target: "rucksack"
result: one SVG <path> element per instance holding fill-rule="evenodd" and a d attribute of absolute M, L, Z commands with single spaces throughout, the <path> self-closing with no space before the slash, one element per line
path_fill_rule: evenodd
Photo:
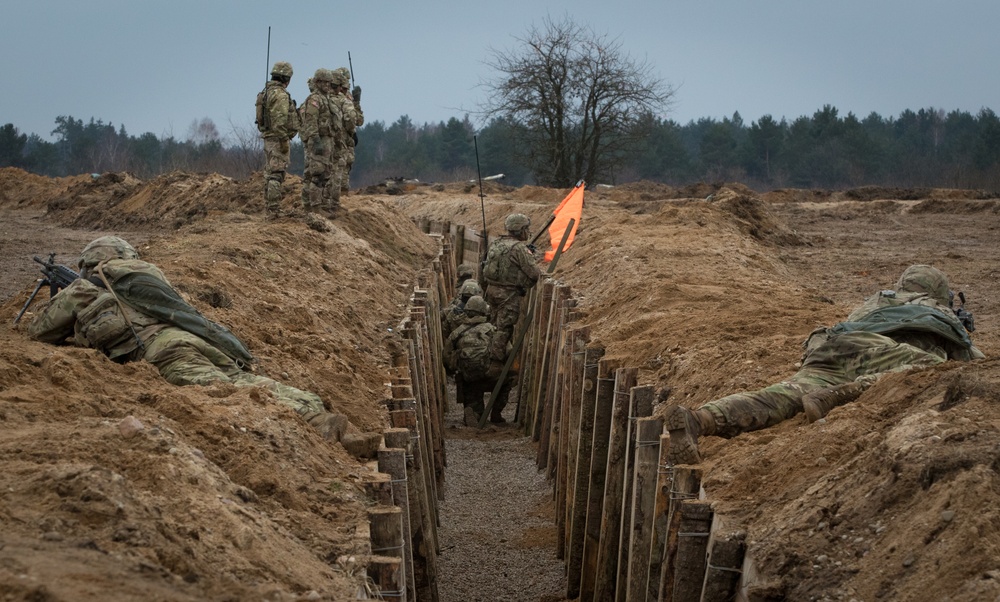
<path fill-rule="evenodd" d="M 266 102 L 268 89 L 266 85 L 265 88 L 259 92 L 256 98 L 255 112 L 255 122 L 260 132 L 267 132 L 270 128 L 270 117 L 266 107 Z"/>
<path fill-rule="evenodd" d="M 459 346 L 457 361 L 457 369 L 466 380 L 478 380 L 485 377 L 489 369 L 491 359 L 489 347 L 491 340 L 486 328 L 473 327 L 464 332 L 458 342 Z"/>

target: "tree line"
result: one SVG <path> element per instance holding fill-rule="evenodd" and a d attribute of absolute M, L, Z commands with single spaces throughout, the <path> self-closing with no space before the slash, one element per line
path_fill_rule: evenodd
<path fill-rule="evenodd" d="M 628 133 L 629 144 L 613 148 L 590 183 L 620 184 L 641 179 L 680 186 L 696 182 L 742 182 L 757 190 L 790 187 L 834 189 L 870 185 L 909 187 L 946 187 L 1000 190 L 1000 118 L 988 107 L 974 113 L 936 109 L 906 110 L 896 117 L 841 115 L 835 107 L 826 105 L 810 116 L 778 120 L 766 115 L 747 125 L 738 113 L 723 119 L 704 118 L 684 124 L 648 113 L 635 120 Z M 174 170 L 218 173 L 243 180 L 262 168 L 263 152 L 255 127 L 232 127 L 224 137 L 211 119 L 193 121 L 185 137 L 128 134 L 124 125 L 57 116 L 51 142 L 35 134 L 26 134 L 10 123 L 0 127 L 0 167 L 11 166 L 52 177 L 94 172 L 127 171 L 145 179 Z M 508 184 L 567 185 L 552 181 L 532 163 L 531 140 L 523 124 L 504 116 L 494 116 L 478 131 L 468 116 L 418 125 L 405 115 L 390 124 L 375 119 L 359 129 L 352 186 L 364 186 L 399 177 L 430 182 L 462 180 L 503 173 Z M 293 144 L 291 173 L 301 174 L 303 158 L 301 144 Z"/>

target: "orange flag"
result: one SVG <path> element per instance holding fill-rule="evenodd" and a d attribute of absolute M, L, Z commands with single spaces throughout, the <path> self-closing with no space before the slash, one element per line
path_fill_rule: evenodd
<path fill-rule="evenodd" d="M 585 182 L 581 179 L 570 193 L 566 196 L 553 212 L 553 220 L 548 229 L 550 238 L 551 250 L 545 251 L 544 261 L 548 262 L 552 260 L 565 233 L 570 220 L 575 220 L 566 242 L 563 252 L 569 249 L 573 242 L 581 220 L 584 197 Z"/>

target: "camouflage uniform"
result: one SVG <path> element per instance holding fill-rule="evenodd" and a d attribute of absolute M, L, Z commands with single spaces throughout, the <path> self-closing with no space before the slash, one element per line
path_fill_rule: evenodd
<path fill-rule="evenodd" d="M 487 319 L 488 308 L 485 301 L 478 295 L 468 299 L 462 323 L 448 336 L 445 353 L 449 366 L 456 372 L 456 382 L 461 381 L 459 401 L 474 412 L 477 420 L 484 410 L 483 395 L 494 390 L 509 349 L 502 340 L 500 333 Z M 506 404 L 513 380 L 509 376 L 498 393 L 497 400 L 493 405 L 490 418 L 492 422 L 503 422 L 501 414 Z"/>
<path fill-rule="evenodd" d="M 105 317 L 105 313 L 95 315 L 87 309 L 112 295 L 107 290 L 82 277 L 58 293 L 29 326 L 29 335 L 39 341 L 57 344 L 72 336 L 75 344 L 98 349 L 114 360 L 121 362 L 145 360 L 153 364 L 167 381 L 176 385 L 204 385 L 219 381 L 228 382 L 238 386 L 261 386 L 272 392 L 276 400 L 302 414 L 326 411 L 318 395 L 279 383 L 271 379 L 241 370 L 234 360 L 198 336 L 163 322 L 123 303 L 119 306 L 111 299 L 106 307 L 124 311 L 135 330 L 135 335 L 128 329 L 113 340 L 101 341 L 89 336 L 95 321 Z M 116 259 L 104 262 L 102 269 L 111 283 L 129 272 L 144 272 L 167 282 L 161 271 L 156 266 L 137 259 Z"/>
<path fill-rule="evenodd" d="M 443 336 L 446 340 L 451 333 L 463 322 L 465 316 L 464 309 L 467 301 L 472 297 L 477 295 L 481 296 L 483 291 L 476 281 L 472 280 L 466 280 L 460 289 L 458 294 L 442 312 L 442 324 Z"/>
<path fill-rule="evenodd" d="M 303 141 L 305 148 L 305 164 L 302 200 L 304 208 L 308 211 L 319 209 L 332 210 L 336 208 L 324 191 L 329 187 L 336 187 L 339 202 L 339 182 L 333 181 L 337 176 L 334 163 L 335 144 L 342 128 L 342 117 L 338 107 L 329 101 L 328 92 L 332 77 L 328 69 L 319 69 L 312 79 L 316 88 L 302 105 L 300 137 Z"/>
<path fill-rule="evenodd" d="M 327 190 L 327 195 L 338 205 L 341 193 L 346 193 L 349 189 L 345 183 L 347 158 L 349 141 L 353 142 L 353 135 L 356 128 L 356 117 L 354 105 L 345 95 L 346 86 L 349 81 L 340 68 L 332 72 L 333 80 L 333 86 L 329 95 L 329 100 L 338 110 L 341 117 L 340 128 L 336 137 L 334 151 L 333 168 L 336 173 L 336 189 Z M 332 189 L 335 184 L 331 184 Z"/>
<path fill-rule="evenodd" d="M 804 344 L 805 351 L 799 370 L 789 379 L 757 391 L 733 394 L 711 402 L 692 412 L 676 407 L 669 409 L 665 418 L 671 437 L 671 456 L 687 464 L 699 460 L 695 440 L 698 435 L 713 435 L 730 438 L 744 432 L 767 428 L 803 412 L 803 400 L 807 395 L 834 390 L 854 383 L 854 398 L 871 385 L 880 374 L 936 365 L 949 360 L 967 361 L 985 357 L 972 344 L 965 329 L 948 307 L 948 285 L 943 273 L 929 266 L 918 265 L 907 268 L 897 285 L 897 291 L 882 291 L 868 299 L 842 322 L 831 328 L 822 328 L 813 332 Z"/>
<path fill-rule="evenodd" d="M 524 242 L 528 225 L 527 218 L 519 214 L 515 214 L 507 218 L 509 226 L 512 217 L 523 217 L 523 227 L 516 229 L 509 235 L 502 236 L 490 245 L 484 269 L 484 276 L 486 283 L 486 300 L 491 308 L 490 320 L 502 334 L 504 345 L 511 340 L 515 326 L 521 313 L 521 299 L 529 289 L 535 286 L 540 274 L 535 258 Z"/>
<path fill-rule="evenodd" d="M 280 202 L 283 195 L 283 184 L 290 159 L 290 140 L 296 135 L 299 126 L 298 111 L 286 88 L 292 72 L 291 66 L 287 63 L 277 62 L 272 69 L 272 80 L 266 83 L 263 100 L 264 124 L 257 124 L 261 131 L 265 153 L 264 194 L 267 212 L 276 213 L 280 210 Z"/>
<path fill-rule="evenodd" d="M 346 193 L 350 190 L 349 175 L 355 160 L 355 149 L 357 136 L 356 129 L 364 124 L 364 115 L 360 105 L 360 96 L 361 90 L 359 86 L 355 86 L 353 94 L 348 94 L 347 89 L 350 82 L 350 72 L 348 68 L 342 67 L 336 70 L 342 80 L 342 95 L 350 107 L 351 123 L 345 134 L 345 141 L 344 164 L 341 172 L 340 183 L 342 193 Z"/>

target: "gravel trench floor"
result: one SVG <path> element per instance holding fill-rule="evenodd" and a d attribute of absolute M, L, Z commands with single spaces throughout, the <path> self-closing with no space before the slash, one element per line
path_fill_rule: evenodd
<path fill-rule="evenodd" d="M 489 425 L 481 431 L 463 426 L 461 406 L 451 401 L 445 417 L 447 466 L 445 478 L 445 500 L 439 505 L 441 554 L 438 559 L 438 585 L 441 602 L 486 602 L 501 601 L 552 602 L 564 600 L 565 584 L 564 563 L 556 558 L 556 531 L 553 520 L 552 488 L 535 464 L 535 447 L 514 424 Z M 515 409 L 511 403 L 503 412 L 509 423 L 513 417 Z"/>

